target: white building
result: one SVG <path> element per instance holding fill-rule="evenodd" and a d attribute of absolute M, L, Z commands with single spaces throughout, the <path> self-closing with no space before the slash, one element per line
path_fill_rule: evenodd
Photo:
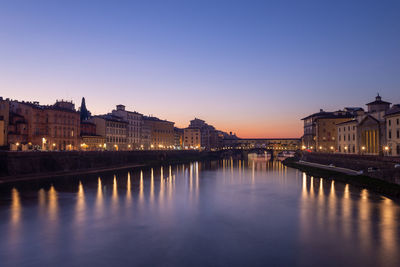
<path fill-rule="evenodd" d="M 141 147 L 142 142 L 141 137 L 142 133 L 143 115 L 137 112 L 133 111 L 129 111 L 125 110 L 125 106 L 123 105 L 117 105 L 116 107 L 117 109 L 112 111 L 112 114 L 119 117 L 128 122 L 127 129 L 127 138 L 128 148 L 135 149 L 137 149 Z"/>

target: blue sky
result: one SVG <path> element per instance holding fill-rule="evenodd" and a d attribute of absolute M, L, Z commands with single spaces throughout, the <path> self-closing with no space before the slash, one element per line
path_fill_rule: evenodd
<path fill-rule="evenodd" d="M 47 105 L 58 99 L 73 99 L 79 106 L 82 95 L 86 97 L 88 109 L 97 114 L 109 112 L 117 103 L 125 104 L 129 109 L 175 121 L 178 126 L 185 127 L 194 116 L 204 119 L 218 128 L 235 132 L 242 137 L 299 137 L 302 132 L 301 118 L 322 108 L 332 110 L 350 106 L 362 106 L 374 98 L 378 91 L 389 102 L 400 103 L 400 1 L 221 1 L 168 1 L 21 1 L 0 1 L 0 96 L 23 100 L 37 100 Z"/>

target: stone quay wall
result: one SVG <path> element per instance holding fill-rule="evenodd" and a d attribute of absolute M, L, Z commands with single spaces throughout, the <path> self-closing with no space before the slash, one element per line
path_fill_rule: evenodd
<path fill-rule="evenodd" d="M 327 165 L 333 164 L 334 166 L 339 167 L 346 168 L 358 171 L 363 171 L 364 175 L 386 181 L 392 183 L 400 184 L 400 168 L 393 167 L 397 164 L 400 164 L 400 157 L 368 156 L 370 155 L 351 155 L 341 154 L 306 152 L 302 152 L 300 158 L 302 160 L 309 162 L 317 163 Z M 370 167 L 378 169 L 371 172 L 367 172 Z"/>
<path fill-rule="evenodd" d="M 77 172 L 87 170 L 105 169 L 110 168 L 121 168 L 135 166 L 186 162 L 189 161 L 209 159 L 216 159 L 221 157 L 221 153 L 217 152 L 181 151 L 90 151 L 86 152 L 72 151 L 70 152 L 0 152 L 0 180 L 12 180 L 12 177 L 50 175 L 60 173 Z"/>

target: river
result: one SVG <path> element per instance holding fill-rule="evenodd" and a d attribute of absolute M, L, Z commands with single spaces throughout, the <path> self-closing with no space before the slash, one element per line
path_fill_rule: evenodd
<path fill-rule="evenodd" d="M 295 169 L 285 167 L 278 161 L 248 160 L 221 160 L 132 170 L 83 176 L 50 179 L 0 188 L 0 266 L 236 266 L 400 266 L 400 209 L 399 202 L 364 189 L 326 179 L 311 177 Z"/>

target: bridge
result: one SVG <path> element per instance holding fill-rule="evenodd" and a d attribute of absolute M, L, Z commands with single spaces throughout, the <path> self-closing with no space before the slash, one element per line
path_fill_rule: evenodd
<path fill-rule="evenodd" d="M 243 158 L 247 158 L 249 153 L 254 153 L 261 154 L 266 152 L 270 154 L 272 158 L 277 156 L 280 152 L 289 151 L 296 151 L 300 149 L 301 145 L 301 139 L 297 138 L 248 138 L 246 139 L 239 139 L 231 140 L 230 139 L 231 143 L 225 144 L 225 148 L 230 151 L 226 154 L 235 155 L 239 155 Z"/>
<path fill-rule="evenodd" d="M 301 138 L 247 138 L 245 139 L 238 139 L 228 140 L 230 141 L 224 145 L 233 149 L 241 149 L 248 150 L 259 149 L 277 151 L 295 151 L 301 148 Z"/>

